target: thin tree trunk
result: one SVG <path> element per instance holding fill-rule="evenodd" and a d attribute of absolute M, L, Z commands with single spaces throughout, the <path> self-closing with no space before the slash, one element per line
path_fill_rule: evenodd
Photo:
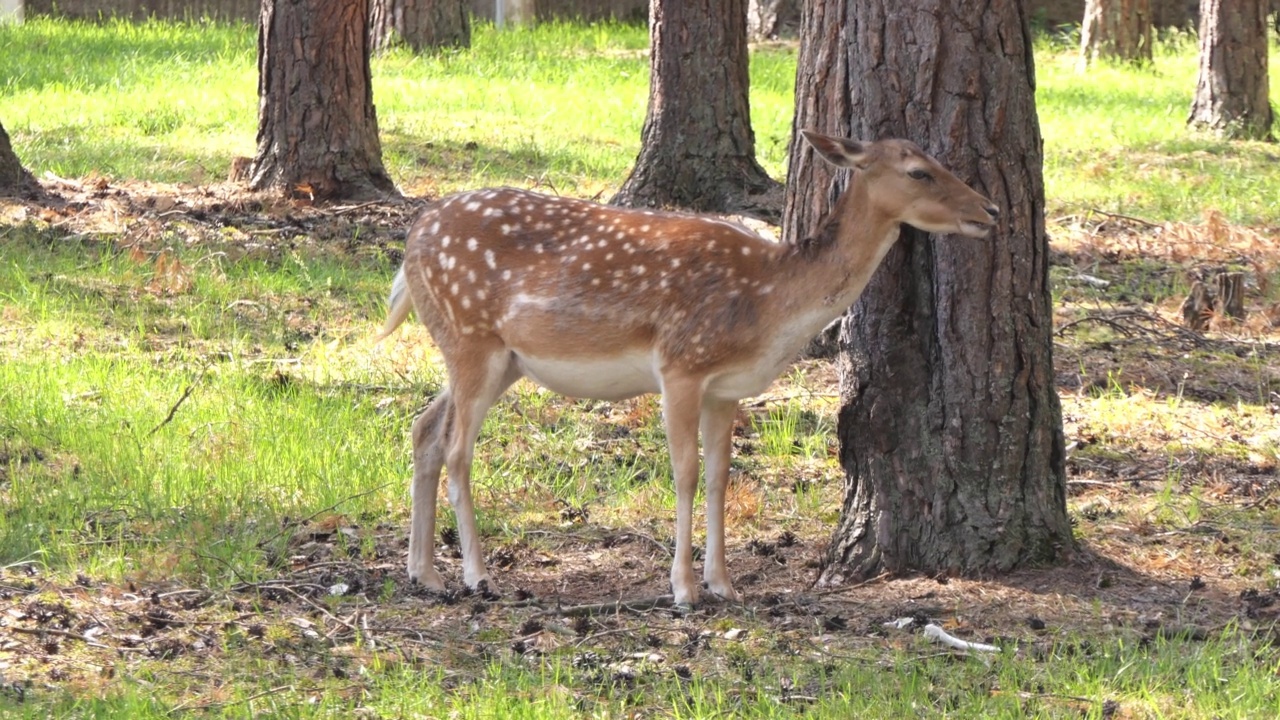
<path fill-rule="evenodd" d="M 1074 545 L 1066 512 L 1064 458 L 1060 407 L 1054 384 L 1041 140 L 1034 102 L 1032 44 L 1026 10 L 1020 0 L 841 0 L 806 5 L 799 61 L 796 128 L 871 140 L 894 136 L 912 139 L 1000 206 L 1002 224 L 989 240 L 929 236 L 908 228 L 841 327 L 841 408 L 838 415 L 841 460 L 847 479 L 842 516 L 824 560 L 823 582 L 836 583 L 878 572 L 979 573 L 1053 561 Z M 792 147 L 783 238 L 792 243 L 809 233 L 848 177 L 835 177 L 795 140 Z"/>
<path fill-rule="evenodd" d="M 467 0 L 371 0 L 370 43 L 374 49 L 380 51 L 398 43 L 403 43 L 416 53 L 431 50 L 450 48 L 469 48 L 471 38 L 470 17 Z"/>
<path fill-rule="evenodd" d="M 1191 126 L 1209 129 L 1227 138 L 1248 139 L 1271 139 L 1272 109 L 1269 101 L 1267 0 L 1201 0 L 1199 69 L 1195 93 L 1188 121 Z"/>
<path fill-rule="evenodd" d="M 746 35 L 746 0 L 653 0 L 651 7 L 651 80 L 648 110 L 641 137 L 642 146 L 634 169 L 611 202 L 629 206 L 676 206 L 705 211 L 742 212 L 776 218 L 781 205 L 781 186 L 767 176 L 756 160 L 748 103 L 748 61 Z"/>
<path fill-rule="evenodd" d="M 279 188 L 292 195 L 320 199 L 372 199 L 397 193 L 382 164 L 375 109 L 373 105 L 368 40 L 368 0 L 263 0 L 258 40 L 260 105 L 257 154 L 251 171 L 251 185 L 254 189 Z"/>
<path fill-rule="evenodd" d="M 1098 59 L 1116 60 L 1142 64 L 1152 62 L 1152 19 L 1151 0 L 1087 0 L 1081 32 L 1081 59 L 1083 67 Z"/>

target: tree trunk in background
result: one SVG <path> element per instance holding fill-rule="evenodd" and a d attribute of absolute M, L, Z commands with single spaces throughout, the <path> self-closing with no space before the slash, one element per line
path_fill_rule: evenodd
<path fill-rule="evenodd" d="M 1081 31 L 1081 68 L 1098 59 L 1117 60 L 1141 64 L 1152 62 L 1152 23 L 1151 0 L 1087 0 Z"/>
<path fill-rule="evenodd" d="M 1191 126 L 1208 128 L 1227 138 L 1246 139 L 1271 139 L 1272 109 L 1269 102 L 1267 0 L 1201 0 L 1199 69 L 1197 84 L 1188 122 Z"/>
<path fill-rule="evenodd" d="M 824 560 L 821 582 L 832 585 L 879 572 L 980 573 L 1054 561 L 1073 550 L 1072 531 L 1067 517 L 1061 412 L 1054 382 L 1041 138 L 1034 104 L 1032 42 L 1022 0 L 835 0 L 806 5 L 798 67 L 796 128 L 862 139 L 908 137 L 994 201 L 1003 219 L 991 239 L 935 238 L 908 227 L 841 326 L 839 439 L 846 484 L 842 516 Z M 792 243 L 810 233 L 848 179 L 821 161 L 792 140 L 783 239 Z"/>
<path fill-rule="evenodd" d="M 748 16 L 747 25 L 749 38 L 754 41 L 794 38 L 797 34 L 801 15 L 800 0 L 748 0 Z"/>
<path fill-rule="evenodd" d="M 11 145 L 10 139 L 2 124 L 0 124 L 0 195 L 9 196 L 26 196 L 39 190 L 39 186 L 36 180 L 22 165 Z"/>
<path fill-rule="evenodd" d="M 383 50 L 397 43 L 404 43 L 416 53 L 443 48 L 469 48 L 471 39 L 470 18 L 467 0 L 371 0 L 370 43 L 374 50 Z"/>
<path fill-rule="evenodd" d="M 619 205 L 660 207 L 675 206 L 704 211 L 741 212 L 776 219 L 781 205 L 781 186 L 767 176 L 756 160 L 748 103 L 748 60 L 746 36 L 746 0 L 653 0 L 651 7 L 651 82 L 648 108 L 641 139 L 642 146 L 634 169 L 611 202 Z"/>
<path fill-rule="evenodd" d="M 498 0 L 495 6 L 495 23 L 500 28 L 510 25 L 517 26 L 530 25 L 534 23 L 536 18 L 536 10 L 534 0 Z"/>
<path fill-rule="evenodd" d="M 263 0 L 258 40 L 260 105 L 257 152 L 250 175 L 253 189 L 280 188 L 290 195 L 320 199 L 373 199 L 397 193 L 383 166 L 371 85 L 368 37 L 369 0 Z"/>

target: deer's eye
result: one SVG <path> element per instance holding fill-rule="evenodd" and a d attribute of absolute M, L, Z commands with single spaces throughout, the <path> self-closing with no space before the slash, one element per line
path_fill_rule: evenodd
<path fill-rule="evenodd" d="M 911 178 L 917 180 L 931 180 L 932 178 L 931 174 L 925 170 L 921 169 L 915 169 L 908 171 L 907 175 Z"/>

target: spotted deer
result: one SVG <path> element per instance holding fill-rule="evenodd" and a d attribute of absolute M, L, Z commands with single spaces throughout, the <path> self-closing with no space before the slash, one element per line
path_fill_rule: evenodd
<path fill-rule="evenodd" d="M 739 400 L 762 393 L 814 335 L 853 304 L 906 223 L 931 233 L 985 237 L 999 216 L 996 207 L 908 141 L 857 142 L 804 131 L 808 143 L 830 163 L 857 171 L 814 237 L 793 246 L 772 242 L 732 222 L 689 214 L 620 208 L 510 188 L 473 191 L 446 197 L 425 209 L 408 232 L 403 264 L 393 281 L 383 339 L 399 326 L 413 309 L 429 330 L 447 366 L 448 384 L 413 424 L 412 505 L 408 568 L 410 578 L 438 591 L 445 586 L 433 560 L 438 479 L 443 466 L 448 468 L 448 496 L 456 515 L 465 584 L 473 588 L 488 580 L 475 522 L 469 479 L 474 448 L 485 414 L 510 385 L 522 376 L 565 396 L 612 400 L 659 392 L 677 498 L 674 559 L 670 579 L 675 603 L 690 606 L 699 596 L 692 563 L 692 519 L 699 472 L 699 430 L 705 454 L 706 546 L 703 579 L 711 593 L 730 600 L 739 600 L 726 567 L 724 529 L 732 429 Z"/>

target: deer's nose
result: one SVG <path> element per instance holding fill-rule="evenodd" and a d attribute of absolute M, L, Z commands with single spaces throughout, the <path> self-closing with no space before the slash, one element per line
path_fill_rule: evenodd
<path fill-rule="evenodd" d="M 994 205 L 989 205 L 984 209 L 990 217 L 994 220 L 998 219 L 1000 215 L 999 209 Z"/>

